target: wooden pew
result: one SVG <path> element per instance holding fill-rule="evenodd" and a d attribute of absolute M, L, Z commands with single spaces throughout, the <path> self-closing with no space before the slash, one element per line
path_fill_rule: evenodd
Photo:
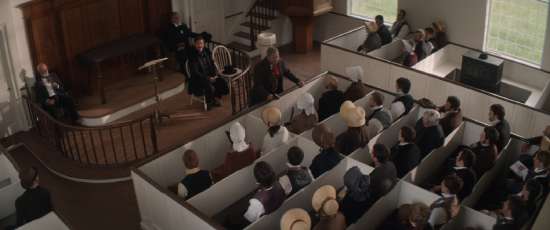
<path fill-rule="evenodd" d="M 15 213 L 15 207 L 14 205 L 15 201 L 19 195 L 23 194 L 24 190 L 20 184 L 18 168 L 17 167 L 4 152 L 0 152 L 0 219 L 3 219 Z M 0 148 L 4 151 L 3 147 Z"/>
<path fill-rule="evenodd" d="M 494 225 L 496 222 L 496 218 L 492 217 L 468 207 L 462 206 L 460 211 L 458 215 L 442 227 L 442 230 L 464 229 L 468 227 L 474 228 L 478 230 L 492 230 Z"/>
<path fill-rule="evenodd" d="M 402 64 L 405 51 L 404 52 L 405 46 L 404 48 L 403 40 L 397 39 L 398 40 L 394 40 L 390 43 L 385 45 L 380 48 L 367 53 L 367 55 L 380 58 L 386 60 L 400 64 Z"/>

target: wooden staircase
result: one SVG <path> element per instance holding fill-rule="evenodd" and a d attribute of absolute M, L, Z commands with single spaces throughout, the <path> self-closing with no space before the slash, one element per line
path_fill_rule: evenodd
<path fill-rule="evenodd" d="M 229 47 L 246 51 L 247 52 L 252 52 L 256 50 L 255 44 L 257 39 L 257 35 L 264 31 L 271 29 L 271 22 L 277 18 L 277 11 L 276 0 L 256 0 L 256 1 L 249 11 L 246 16 L 246 21 L 240 24 L 240 28 L 238 32 L 234 33 L 234 41 L 228 44 Z"/>

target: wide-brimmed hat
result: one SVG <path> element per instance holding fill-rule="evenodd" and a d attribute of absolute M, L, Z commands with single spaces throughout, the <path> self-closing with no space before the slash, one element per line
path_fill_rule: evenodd
<path fill-rule="evenodd" d="M 312 201 L 312 206 L 315 211 L 322 214 L 330 216 L 337 214 L 339 209 L 338 201 L 336 199 L 337 194 L 336 189 L 330 185 L 326 185 L 321 187 L 313 194 Z"/>
<path fill-rule="evenodd" d="M 357 106 L 350 101 L 345 101 L 342 105 L 340 109 L 340 115 L 349 127 L 359 127 L 364 126 L 366 122 L 366 118 L 365 117 L 366 113 L 364 109 L 361 107 Z"/>
<path fill-rule="evenodd" d="M 279 124 L 281 120 L 282 116 L 282 114 L 280 110 L 277 107 L 272 106 L 265 108 L 262 112 L 262 118 L 265 124 Z"/>
<path fill-rule="evenodd" d="M 311 228 L 311 219 L 308 213 L 304 210 L 300 208 L 295 208 L 289 210 L 285 212 L 281 219 L 280 226 L 281 230 L 310 230 Z"/>

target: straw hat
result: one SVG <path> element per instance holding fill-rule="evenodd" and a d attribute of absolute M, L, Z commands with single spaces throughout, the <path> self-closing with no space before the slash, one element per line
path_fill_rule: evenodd
<path fill-rule="evenodd" d="M 262 118 L 265 124 L 279 124 L 281 120 L 282 114 L 280 110 L 277 107 L 271 106 L 266 108 L 262 111 Z"/>
<path fill-rule="evenodd" d="M 338 203 L 336 199 L 336 194 L 337 196 L 336 189 L 330 185 L 326 185 L 321 187 L 313 194 L 312 201 L 312 207 L 316 212 L 321 213 L 325 215 L 330 216 L 334 215 L 338 213 L 339 207 Z"/>
<path fill-rule="evenodd" d="M 359 127 L 364 126 L 366 122 L 365 115 L 366 115 L 365 110 L 361 107 L 359 107 L 354 104 L 350 101 L 345 101 L 342 105 L 340 109 L 340 115 L 344 120 L 346 123 L 348 127 Z"/>
<path fill-rule="evenodd" d="M 291 209 L 285 212 L 285 213 L 282 217 L 280 224 L 281 230 L 310 230 L 311 228 L 311 219 L 308 213 L 304 210 L 299 208 L 294 208 L 296 209 Z"/>

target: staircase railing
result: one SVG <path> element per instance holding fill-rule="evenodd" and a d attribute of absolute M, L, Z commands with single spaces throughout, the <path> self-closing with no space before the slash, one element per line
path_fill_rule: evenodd
<path fill-rule="evenodd" d="M 256 48 L 257 35 L 261 33 L 264 29 L 269 27 L 269 22 L 270 22 L 269 18 L 272 18 L 276 16 L 276 0 L 256 0 L 256 1 L 250 10 L 247 14 L 249 25 L 250 46 L 252 50 Z"/>

